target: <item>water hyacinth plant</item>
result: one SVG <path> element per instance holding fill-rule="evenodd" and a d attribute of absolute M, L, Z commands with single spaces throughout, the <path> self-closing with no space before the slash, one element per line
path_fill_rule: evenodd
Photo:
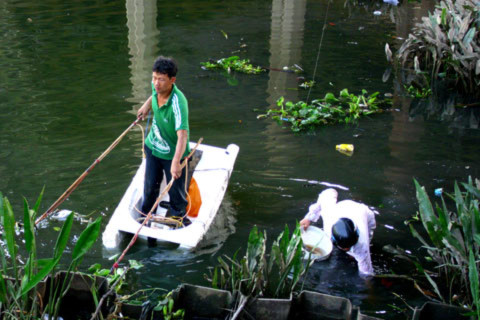
<path fill-rule="evenodd" d="M 16 238 L 17 225 L 12 207 L 7 198 L 0 193 L 0 215 L 2 223 L 3 242 L 6 247 L 0 246 L 0 257 L 2 264 L 0 271 L 0 319 L 33 319 L 44 318 L 47 314 L 49 319 L 55 319 L 58 315 L 61 299 L 68 287 L 72 277 L 68 277 L 57 287 L 52 287 L 48 293 L 48 302 L 46 306 L 37 292 L 37 286 L 50 275 L 53 276 L 68 244 L 74 216 L 73 212 L 68 216 L 58 236 L 53 252 L 53 257 L 46 259 L 38 259 L 35 231 L 35 220 L 43 194 L 43 190 L 32 209 L 24 198 L 24 210 L 23 229 L 25 249 L 27 254 L 26 259 L 21 259 Z M 88 225 L 80 235 L 74 246 L 68 272 L 76 270 L 82 259 L 94 243 L 99 235 L 101 222 L 100 218 Z"/>
<path fill-rule="evenodd" d="M 252 228 L 249 236 L 247 248 L 245 255 L 239 260 L 237 257 L 238 251 L 234 254 L 233 258 L 228 257 L 222 258 L 218 258 L 219 265 L 214 268 L 212 274 L 206 278 L 210 281 L 212 288 L 228 290 L 234 293 L 240 293 L 245 296 L 250 297 L 287 298 L 292 294 L 300 279 L 307 271 L 310 264 L 309 260 L 305 266 L 303 259 L 302 242 L 299 223 L 291 236 L 287 225 L 283 231 L 272 245 L 270 252 L 267 255 L 266 246 L 266 233 L 259 232 L 256 226 Z"/>
<path fill-rule="evenodd" d="M 433 290 L 437 300 L 462 306 L 467 306 L 474 310 L 476 317 L 480 319 L 479 279 L 478 275 L 480 262 L 480 181 L 476 180 L 476 186 L 470 177 L 468 183 L 462 183 L 464 191 L 455 182 L 453 194 L 446 194 L 446 200 L 442 195 L 440 204 L 433 206 L 425 189 L 415 179 L 416 194 L 419 205 L 418 218 L 409 221 L 409 226 L 413 236 L 422 243 L 422 249 L 426 251 L 427 255 L 424 261 L 402 249 L 385 248 L 389 251 L 395 253 L 398 257 L 413 263 L 422 278 L 415 279 L 421 282 L 426 282 Z M 429 238 L 422 237 L 414 226 L 414 220 L 419 220 Z"/>
<path fill-rule="evenodd" d="M 480 22 L 480 7 L 477 0 L 443 0 L 437 6 L 434 12 L 427 17 L 423 17 L 421 23 L 417 24 L 413 31 L 402 45 L 397 54 L 397 58 L 404 67 L 414 70 L 421 82 L 427 83 L 430 81 L 424 81 L 425 76 L 433 81 L 437 79 L 453 80 L 453 88 L 459 88 L 465 93 L 479 95 L 478 87 L 480 83 L 480 38 L 479 34 Z"/>
<path fill-rule="evenodd" d="M 254 66 L 250 63 L 249 59 L 241 59 L 237 56 L 232 56 L 227 58 L 223 58 L 216 61 L 201 62 L 201 64 L 204 68 L 209 70 L 214 69 L 223 69 L 229 73 L 233 71 L 250 74 L 258 74 L 266 71 L 265 69 L 259 66 Z"/>
<path fill-rule="evenodd" d="M 381 101 L 377 99 L 379 92 L 368 95 L 367 90 L 362 90 L 361 94 L 357 95 L 349 93 L 347 89 L 343 89 L 337 98 L 333 93 L 327 93 L 323 99 L 317 99 L 309 103 L 301 101 L 294 103 L 290 101 L 285 102 L 282 96 L 277 102 L 278 109 L 269 109 L 266 115 L 261 115 L 256 118 L 269 116 L 280 122 L 287 122 L 291 124 L 291 130 L 295 132 L 312 129 L 319 126 L 340 123 L 345 123 L 347 124 L 355 122 L 362 116 L 378 113 L 383 111 L 380 106 L 391 103 L 388 101 Z"/>

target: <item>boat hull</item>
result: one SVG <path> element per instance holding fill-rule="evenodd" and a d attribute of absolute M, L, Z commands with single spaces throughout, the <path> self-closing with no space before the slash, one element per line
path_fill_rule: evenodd
<path fill-rule="evenodd" d="M 202 203 L 197 218 L 190 218 L 192 224 L 186 227 L 174 229 L 158 223 L 154 223 L 150 226 L 144 226 L 139 233 L 139 238 L 152 238 L 161 241 L 179 244 L 182 249 L 194 249 L 202 239 L 208 230 L 223 200 L 239 149 L 238 145 L 230 144 L 226 149 L 205 145 L 199 145 L 198 150 L 202 151 L 202 156 L 193 173 L 193 177 L 196 181 L 200 191 Z M 144 158 L 132 181 L 112 216 L 102 236 L 103 245 L 107 249 L 117 249 L 125 233 L 134 235 L 140 228 L 142 215 L 139 210 L 142 199 L 146 160 Z M 159 207 L 156 212 L 160 217 L 165 215 L 166 209 Z M 162 181 L 161 192 L 165 187 L 165 181 Z M 168 201 L 168 195 L 161 201 Z M 192 149 L 195 143 L 190 143 Z"/>

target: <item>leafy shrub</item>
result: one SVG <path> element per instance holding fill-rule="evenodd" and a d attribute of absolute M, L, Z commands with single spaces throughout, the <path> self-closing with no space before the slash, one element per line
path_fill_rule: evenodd
<path fill-rule="evenodd" d="M 440 78 L 450 79 L 455 81 L 454 87 L 460 87 L 464 92 L 478 95 L 479 91 L 477 89 L 480 84 L 480 47 L 479 43 L 480 13 L 480 6 L 473 0 L 442 0 L 430 17 L 423 17 L 422 22 L 417 25 L 398 51 L 397 56 L 403 66 L 412 69 L 424 79 L 434 80 Z M 431 80 L 426 82 L 430 84 Z"/>
<path fill-rule="evenodd" d="M 0 271 L 0 319 L 33 319 L 42 318 L 46 314 L 53 318 L 57 317 L 62 296 L 68 288 L 71 277 L 67 277 L 67 280 L 60 284 L 61 288 L 51 288 L 48 299 L 48 303 L 45 307 L 36 292 L 36 286 L 49 275 L 53 276 L 67 245 L 74 217 L 73 212 L 68 216 L 58 236 L 53 252 L 53 257 L 46 259 L 37 259 L 35 231 L 35 218 L 39 208 L 43 193 L 43 190 L 34 206 L 30 208 L 28 202 L 24 198 L 24 211 L 23 228 L 25 248 L 28 256 L 24 265 L 19 265 L 18 247 L 16 239 L 16 223 L 11 205 L 7 198 L 0 193 L 0 214 L 3 230 L 3 239 L 7 250 L 0 246 L 0 257 L 2 264 Z M 82 260 L 84 256 L 96 240 L 99 234 L 101 221 L 99 217 L 97 220 L 89 224 L 80 235 L 73 249 L 68 271 L 75 270 Z"/>
<path fill-rule="evenodd" d="M 409 224 L 412 235 L 422 243 L 422 247 L 427 253 L 426 260 L 434 263 L 434 270 L 428 270 L 418 258 L 402 249 L 385 248 L 389 251 L 394 252 L 397 256 L 413 263 L 419 273 L 423 275 L 433 289 L 438 299 L 450 303 L 456 303 L 462 306 L 469 306 L 476 310 L 476 315 L 480 320 L 480 305 L 478 273 L 480 261 L 480 213 L 479 209 L 480 195 L 480 182 L 475 186 L 470 178 L 468 183 L 461 183 L 465 191 L 461 191 L 457 183 L 454 184 L 454 195 L 446 194 L 447 198 L 454 202 L 456 211 L 449 210 L 446 202 L 442 195 L 440 205 L 433 206 L 425 189 L 415 179 L 416 192 L 419 208 L 418 216 L 414 220 L 420 221 L 428 236 L 428 239 L 422 237 L 411 222 Z"/>
<path fill-rule="evenodd" d="M 266 254 L 266 233 L 260 233 L 255 225 L 251 231 L 249 236 L 247 248 L 245 256 L 239 260 L 237 259 L 238 251 L 234 254 L 233 258 L 225 257 L 227 261 L 219 257 L 219 265 L 214 268 L 213 273 L 207 278 L 211 283 L 212 288 L 223 289 L 234 292 L 239 292 L 246 296 L 258 297 L 281 298 L 289 297 L 295 288 L 301 278 L 306 272 L 310 262 L 304 265 L 302 249 L 302 241 L 300 233 L 300 227 L 298 223 L 290 239 L 288 225 L 272 245 L 270 253 Z"/>

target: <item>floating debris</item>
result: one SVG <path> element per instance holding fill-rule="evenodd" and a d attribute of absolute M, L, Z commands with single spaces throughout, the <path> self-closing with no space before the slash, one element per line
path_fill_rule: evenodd
<path fill-rule="evenodd" d="M 67 218 L 72 212 L 71 210 L 64 209 L 59 211 L 58 211 L 54 213 L 51 217 L 52 219 L 60 221 L 65 221 Z"/>
<path fill-rule="evenodd" d="M 383 0 L 384 3 L 390 4 L 396 6 L 398 5 L 398 0 Z"/>
<path fill-rule="evenodd" d="M 338 144 L 340 145 L 336 145 L 336 150 L 343 154 L 344 154 L 348 156 L 352 156 L 353 154 L 354 149 L 354 145 L 352 144 Z"/>
<path fill-rule="evenodd" d="M 224 38 L 228 40 L 228 34 L 222 30 L 219 31 L 224 35 L 222 36 L 226 37 Z"/>

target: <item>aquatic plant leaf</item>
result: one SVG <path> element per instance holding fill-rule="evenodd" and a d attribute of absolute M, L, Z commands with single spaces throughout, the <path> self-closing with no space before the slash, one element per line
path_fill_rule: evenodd
<path fill-rule="evenodd" d="M 467 254 L 464 246 L 453 236 L 449 234 L 446 234 L 442 240 L 442 243 L 450 250 L 450 254 L 454 255 L 456 257 L 457 261 L 467 261 Z"/>
<path fill-rule="evenodd" d="M 33 219 L 34 221 L 36 219 L 36 215 L 38 212 L 41 202 L 43 198 L 45 187 L 43 187 L 42 190 L 39 195 L 35 204 L 33 208 L 34 213 L 33 215 Z"/>
<path fill-rule="evenodd" d="M 57 239 L 54 250 L 54 259 L 60 258 L 64 251 L 68 242 L 68 240 L 73 222 L 74 215 L 72 211 L 67 217 L 57 238 Z"/>
<path fill-rule="evenodd" d="M 15 239 L 15 220 L 12 208 L 10 203 L 6 197 L 3 200 L 3 226 L 4 228 L 3 233 L 3 237 L 7 245 L 7 249 L 13 262 L 14 261 L 17 255 L 17 249 Z"/>
<path fill-rule="evenodd" d="M 469 192 L 474 195 L 477 199 L 480 199 L 480 190 L 473 186 L 473 183 L 468 184 L 466 183 L 462 183 L 463 187 Z"/>
<path fill-rule="evenodd" d="M 463 39 L 463 44 L 466 46 L 470 44 L 475 36 L 476 31 L 475 27 L 472 27 L 467 33 Z"/>
<path fill-rule="evenodd" d="M 449 231 L 448 221 L 449 221 L 448 215 L 448 211 L 443 208 L 436 205 L 436 212 L 438 216 L 439 227 L 438 231 L 442 234 L 444 233 L 448 233 Z"/>
<path fill-rule="evenodd" d="M 446 25 L 447 23 L 447 19 L 446 21 L 447 15 L 447 10 L 446 8 L 442 8 L 441 19 L 441 23 L 442 25 Z"/>
<path fill-rule="evenodd" d="M 428 273 L 424 271 L 424 274 L 427 279 L 433 288 L 438 297 L 444 302 L 445 300 L 439 289 L 437 284 L 431 277 Z"/>
<path fill-rule="evenodd" d="M 4 200 L 3 195 L 0 191 L 0 224 L 3 225 L 4 219 L 3 221 L 4 217 Z"/>
<path fill-rule="evenodd" d="M 48 275 L 54 268 L 58 263 L 60 261 L 61 255 L 60 256 L 54 259 L 50 260 L 50 262 L 46 265 L 36 274 L 27 282 L 22 282 L 21 289 L 21 296 L 24 296 L 26 294 L 35 287 L 40 282 L 48 276 Z"/>
<path fill-rule="evenodd" d="M 80 235 L 76 243 L 72 253 L 72 257 L 73 261 L 75 261 L 83 257 L 83 256 L 91 247 L 97 239 L 100 232 L 101 223 L 101 219 L 99 216 L 94 222 L 90 223 Z"/>
<path fill-rule="evenodd" d="M 129 261 L 130 268 L 137 270 L 138 270 L 144 267 L 144 265 L 140 262 L 136 260 L 131 259 L 127 261 Z"/>
<path fill-rule="evenodd" d="M 49 264 L 50 264 L 53 259 L 54 258 L 47 258 L 45 259 L 37 259 L 36 262 L 36 266 L 38 269 L 42 269 L 43 268 Z"/>
<path fill-rule="evenodd" d="M 218 285 L 218 268 L 216 267 L 215 266 L 212 279 L 211 284 L 212 288 L 216 289 L 220 289 L 220 287 Z"/>
<path fill-rule="evenodd" d="M 25 246 L 27 250 L 28 253 L 32 253 L 35 249 L 34 223 L 33 211 L 29 209 L 28 203 L 26 199 L 24 198 L 24 232 Z"/>
<path fill-rule="evenodd" d="M 435 246 L 441 245 L 441 237 L 437 234 L 437 230 L 438 220 L 434 212 L 432 205 L 428 196 L 424 188 L 420 186 L 415 178 L 414 181 L 416 188 L 416 196 L 419 203 L 419 211 L 423 225 L 425 229 L 428 233 L 430 238 Z"/>
<path fill-rule="evenodd" d="M 7 289 L 5 283 L 4 274 L 3 276 L 3 272 L 0 268 L 0 300 L 1 304 L 7 304 L 8 302 L 7 293 Z M 1 197 L 1 193 L 0 195 Z"/>
<path fill-rule="evenodd" d="M 425 240 L 416 230 L 411 223 L 410 225 L 409 223 L 410 230 L 413 236 L 419 240 L 425 247 L 429 247 L 429 245 Z"/>
<path fill-rule="evenodd" d="M 474 305 L 475 304 L 477 311 L 477 313 L 480 313 L 480 303 L 479 274 L 478 270 L 476 266 L 476 262 L 473 250 L 471 249 L 470 248 L 469 255 L 469 273 L 470 289 L 473 300 Z"/>

